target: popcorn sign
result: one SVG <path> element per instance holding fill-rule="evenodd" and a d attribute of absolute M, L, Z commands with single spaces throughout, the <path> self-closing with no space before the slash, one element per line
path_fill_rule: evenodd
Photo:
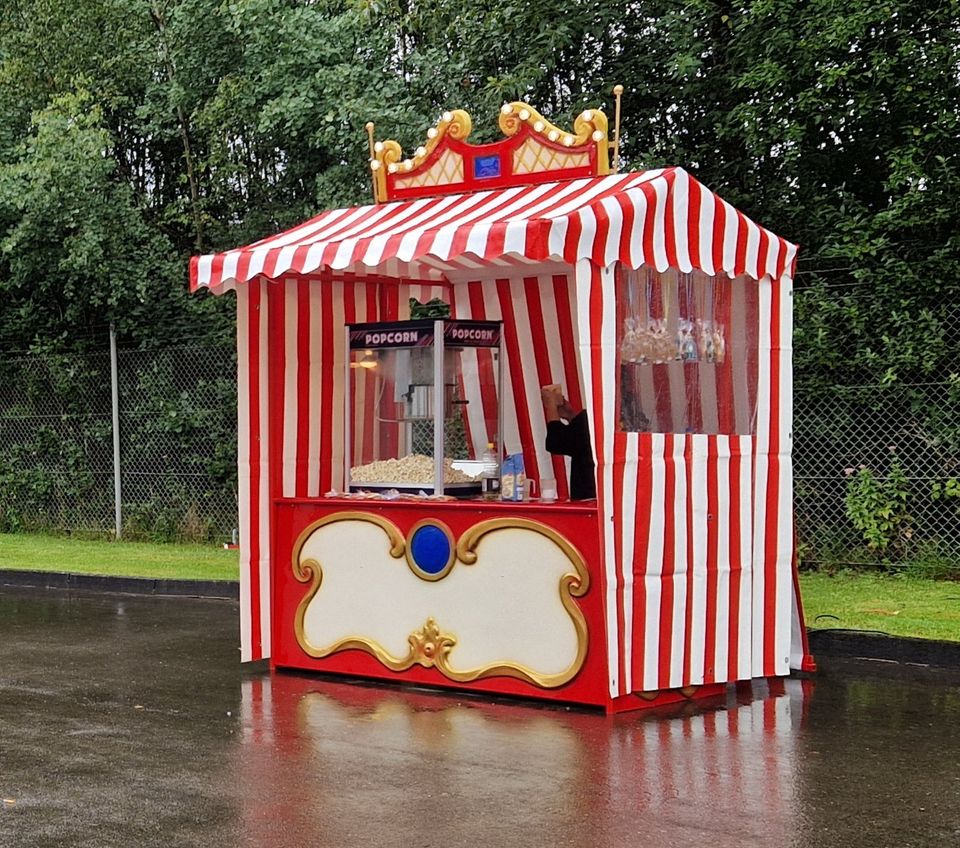
<path fill-rule="evenodd" d="M 384 322 L 350 325 L 349 336 L 351 349 L 373 349 L 423 347 L 434 345 L 434 321 L 423 321 Z"/>
<path fill-rule="evenodd" d="M 455 347 L 497 347 L 500 341 L 501 326 L 499 322 L 480 322 L 476 321 L 464 322 L 451 321 L 445 323 L 444 335 L 445 343 Z"/>
<path fill-rule="evenodd" d="M 384 322 L 349 325 L 349 341 L 351 349 L 407 348 L 432 346 L 435 342 L 435 322 L 431 320 L 413 320 L 398 322 Z M 501 322 L 467 320 L 461 321 L 447 320 L 442 322 L 444 344 L 456 348 L 498 347 L 501 339 Z"/>

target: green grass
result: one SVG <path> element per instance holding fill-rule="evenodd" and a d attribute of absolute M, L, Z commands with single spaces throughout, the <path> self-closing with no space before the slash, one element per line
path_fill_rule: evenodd
<path fill-rule="evenodd" d="M 810 628 L 836 628 L 880 631 L 891 635 L 955 641 L 960 641 L 960 582 L 937 581 L 902 577 L 851 573 L 834 576 L 818 573 L 803 573 L 800 579 L 806 622 Z"/>
<path fill-rule="evenodd" d="M 150 578 L 218 580 L 237 580 L 239 559 L 237 550 L 227 550 L 211 545 L 177 544 L 159 544 L 132 542 L 87 541 L 52 536 L 25 534 L 0 534 L 0 569 L 17 569 Z"/>
<path fill-rule="evenodd" d="M 848 573 L 832 576 L 820 573 L 803 573 L 800 579 L 807 625 L 813 628 L 837 628 L 881 631 L 892 635 L 960 641 L 960 583 L 867 574 Z M 85 541 L 62 537 L 25 534 L 0 534 L 0 568 L 155 578 L 233 580 L 238 579 L 238 552 L 209 545 L 161 544 L 130 542 Z"/>

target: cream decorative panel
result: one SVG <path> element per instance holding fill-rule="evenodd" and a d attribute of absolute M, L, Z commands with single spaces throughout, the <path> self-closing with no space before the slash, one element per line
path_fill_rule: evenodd
<path fill-rule="evenodd" d="M 589 165 L 589 155 L 585 152 L 570 152 L 558 151 L 544 145 L 536 137 L 530 137 L 513 153 L 513 174 L 520 174 L 536 173 L 565 168 L 581 167 Z"/>
<path fill-rule="evenodd" d="M 464 180 L 464 169 L 462 156 L 446 149 L 430 168 L 414 176 L 397 178 L 394 185 L 398 188 L 409 188 L 444 185 L 461 182 Z"/>
<path fill-rule="evenodd" d="M 447 537 L 447 565 L 435 574 L 424 574 L 417 565 L 416 526 L 407 540 L 387 519 L 359 512 L 333 514 L 308 530 L 298 545 L 294 566 L 298 579 L 314 583 L 297 610 L 296 634 L 299 643 L 310 656 L 323 657 L 348 648 L 364 650 L 397 673 L 417 665 L 435 667 L 449 679 L 464 682 L 488 676 L 511 676 L 545 688 L 559 686 L 576 676 L 585 658 L 587 643 L 586 621 L 575 600 L 587 591 L 589 579 L 580 554 L 549 527 L 522 519 L 497 519 L 476 525 L 455 541 L 443 523 L 426 519 L 427 531 Z"/>

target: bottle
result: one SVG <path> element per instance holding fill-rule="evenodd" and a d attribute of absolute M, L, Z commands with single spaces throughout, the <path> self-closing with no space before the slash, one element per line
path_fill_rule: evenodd
<path fill-rule="evenodd" d="M 488 442 L 486 450 L 482 454 L 481 459 L 483 466 L 481 474 L 482 488 L 483 495 L 486 497 L 495 497 L 499 496 L 500 490 L 500 471 L 499 462 L 493 442 Z"/>

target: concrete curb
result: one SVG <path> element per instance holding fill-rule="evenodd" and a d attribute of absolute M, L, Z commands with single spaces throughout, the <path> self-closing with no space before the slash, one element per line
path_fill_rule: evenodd
<path fill-rule="evenodd" d="M 825 629 L 808 630 L 810 650 L 814 657 L 832 657 L 861 658 L 921 666 L 928 666 L 949 669 L 960 669 L 960 642 L 950 642 L 895 636 L 871 632 Z"/>
<path fill-rule="evenodd" d="M 235 581 L 175 580 L 0 569 L 0 588 L 7 587 L 89 591 L 110 594 L 125 594 L 238 600 L 239 584 Z M 810 650 L 814 657 L 864 658 L 899 663 L 960 670 L 960 642 L 948 642 L 893 636 L 877 633 L 831 629 L 812 629 L 808 631 Z"/>
<path fill-rule="evenodd" d="M 78 590 L 105 593 L 191 597 L 235 600 L 239 598 L 239 584 L 235 581 L 215 581 L 160 579 L 110 576 L 0 569 L 0 587 L 35 588 L 61 590 Z"/>

